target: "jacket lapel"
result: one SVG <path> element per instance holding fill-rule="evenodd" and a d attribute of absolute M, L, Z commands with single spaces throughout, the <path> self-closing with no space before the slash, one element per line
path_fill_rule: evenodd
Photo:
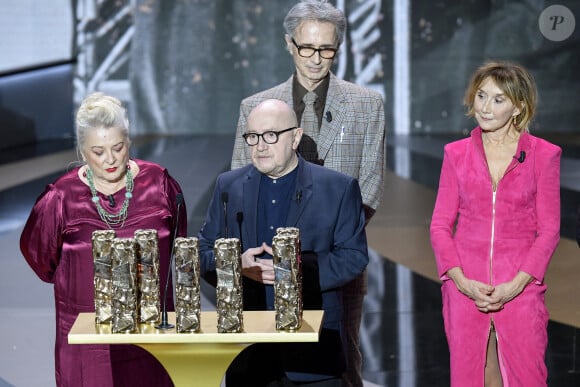
<path fill-rule="evenodd" d="M 294 74 L 288 80 L 272 90 L 275 91 L 269 95 L 264 95 L 262 100 L 270 98 L 278 99 L 283 101 L 287 103 L 293 109 L 293 82 Z"/>
<path fill-rule="evenodd" d="M 298 172 L 296 179 L 296 188 L 297 196 L 290 203 L 289 211 L 287 216 L 286 225 L 296 227 L 312 195 L 312 175 L 310 165 L 299 156 Z"/>
<path fill-rule="evenodd" d="M 249 247 L 256 247 L 258 242 L 257 241 L 257 200 L 259 191 L 260 177 L 260 173 L 255 168 L 251 168 L 247 175 L 242 187 L 243 193 L 243 198 L 244 224 L 245 226 L 242 231 L 243 235 L 242 235 L 245 246 L 242 248 L 246 249 Z"/>
<path fill-rule="evenodd" d="M 344 96 L 337 78 L 331 72 L 329 86 L 326 99 L 325 112 L 324 111 L 319 137 L 318 148 L 319 158 L 324 160 L 327 156 L 333 142 L 340 138 L 341 131 L 343 127 L 347 130 L 345 119 Z M 332 119 L 329 123 L 325 118 L 328 111 L 332 115 Z"/>

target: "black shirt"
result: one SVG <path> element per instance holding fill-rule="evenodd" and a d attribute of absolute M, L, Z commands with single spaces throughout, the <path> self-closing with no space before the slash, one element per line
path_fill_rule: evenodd
<path fill-rule="evenodd" d="M 258 243 L 261 245 L 264 241 L 268 246 L 272 246 L 272 241 L 278 227 L 285 227 L 290 204 L 293 197 L 296 185 L 297 167 L 293 171 L 277 179 L 273 179 L 264 175 L 261 176 L 258 198 L 257 230 Z M 274 298 L 273 285 L 265 285 L 266 289 L 266 307 L 270 310 L 274 310 Z M 259 258 L 273 258 L 268 253 Z"/>
<path fill-rule="evenodd" d="M 317 95 L 318 99 L 315 101 L 314 106 L 315 112 L 318 119 L 318 127 L 320 128 L 325 108 L 327 94 L 329 85 L 330 76 L 328 73 L 322 82 L 313 92 Z M 293 97 L 293 105 L 299 124 L 301 121 L 305 107 L 305 105 L 302 99 L 308 90 L 299 83 L 295 73 L 294 77 L 292 93 Z"/>

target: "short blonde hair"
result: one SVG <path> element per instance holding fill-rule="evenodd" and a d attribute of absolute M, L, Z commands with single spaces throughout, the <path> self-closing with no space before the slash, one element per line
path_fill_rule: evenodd
<path fill-rule="evenodd" d="M 538 96 L 535 81 L 529 72 L 520 65 L 511 62 L 501 61 L 493 61 L 485 64 L 476 70 L 472 76 L 464 97 L 464 104 L 467 108 L 467 116 L 474 117 L 474 102 L 476 94 L 483 83 L 489 78 L 494 82 L 511 101 L 512 103 L 520 109 L 520 114 L 516 116 L 514 124 L 518 130 L 524 130 L 529 131 L 529 126 L 535 114 Z"/>
<path fill-rule="evenodd" d="M 114 127 L 120 129 L 129 143 L 129 123 L 126 110 L 119 99 L 106 95 L 101 92 L 95 92 L 87 96 L 82 102 L 76 114 L 76 136 L 77 146 L 80 150 L 84 144 L 87 131 L 97 128 L 109 128 Z"/>

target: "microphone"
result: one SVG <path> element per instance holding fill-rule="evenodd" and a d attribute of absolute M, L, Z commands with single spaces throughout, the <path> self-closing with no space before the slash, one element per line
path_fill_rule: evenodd
<path fill-rule="evenodd" d="M 115 205 L 115 200 L 113 195 L 111 194 L 112 195 L 108 195 L 107 197 L 109 201 L 109 205 L 112 207 L 116 206 Z"/>
<path fill-rule="evenodd" d="M 325 117 L 327 122 L 331 122 L 332 120 L 332 115 L 330 111 L 327 111 Z"/>
<path fill-rule="evenodd" d="M 523 163 L 525 161 L 526 153 L 523 151 L 521 151 L 519 157 L 518 156 L 517 160 L 519 163 Z"/>
<path fill-rule="evenodd" d="M 176 221 L 173 233 L 173 242 L 171 246 L 170 255 L 170 261 L 164 290 L 162 311 L 161 322 L 155 327 L 158 329 L 165 330 L 174 328 L 173 324 L 168 323 L 167 302 L 168 287 L 173 269 L 175 241 L 179 225 L 180 208 L 184 200 L 183 193 L 177 193 L 176 196 L 177 210 Z"/>
<path fill-rule="evenodd" d="M 227 211 L 227 204 L 229 199 L 229 195 L 228 192 L 222 192 L 221 195 L 221 200 L 223 205 L 224 221 L 225 225 L 224 228 L 225 238 L 228 238 L 228 230 Z"/>
<path fill-rule="evenodd" d="M 240 247 L 243 253 L 243 247 L 242 230 L 243 216 L 243 212 L 237 212 L 236 215 L 236 219 L 238 224 L 240 240 Z"/>
<path fill-rule="evenodd" d="M 296 193 L 295 198 L 295 200 L 299 203 L 300 203 L 302 194 L 302 190 L 298 190 Z"/>

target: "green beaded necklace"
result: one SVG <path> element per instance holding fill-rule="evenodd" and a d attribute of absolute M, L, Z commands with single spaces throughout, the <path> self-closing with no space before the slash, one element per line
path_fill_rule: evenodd
<path fill-rule="evenodd" d="M 111 214 L 102 207 L 94 184 L 92 170 L 87 167 L 86 172 L 86 177 L 88 181 L 92 196 L 92 200 L 95 204 L 98 212 L 102 220 L 111 228 L 119 226 L 122 227 L 127 217 L 127 213 L 129 202 L 132 197 L 133 186 L 133 176 L 129 168 L 126 172 L 126 188 L 125 199 L 119 212 L 115 214 Z"/>

